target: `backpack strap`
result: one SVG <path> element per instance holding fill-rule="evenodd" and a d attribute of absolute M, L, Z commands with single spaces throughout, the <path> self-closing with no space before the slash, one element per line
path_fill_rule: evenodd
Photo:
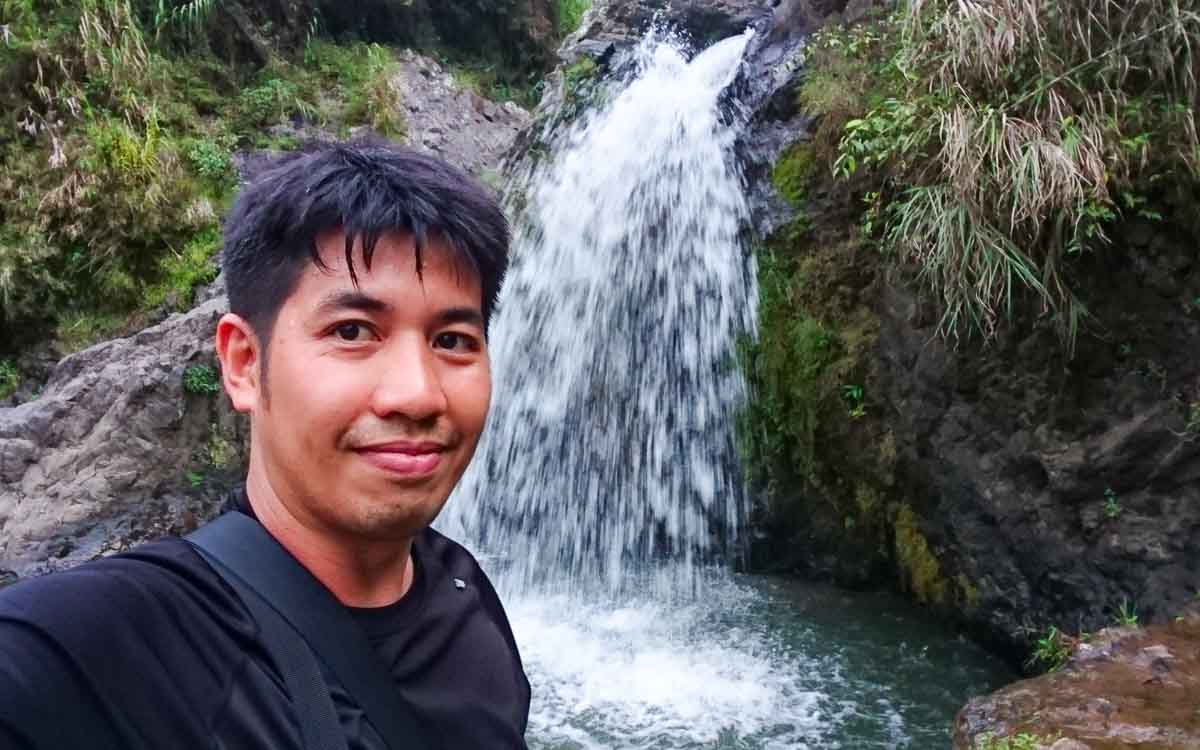
<path fill-rule="evenodd" d="M 240 512 L 228 512 L 185 537 L 207 557 L 218 562 L 216 570 L 240 592 L 247 588 L 257 596 L 244 597 L 268 639 L 274 639 L 266 624 L 282 619 L 301 638 L 277 636 L 294 645 L 279 657 L 290 690 L 295 679 L 298 692 L 294 697 L 307 699 L 301 715 L 302 724 L 313 724 L 305 729 L 305 740 L 319 743 L 308 748 L 345 748 L 345 740 L 338 724 L 340 745 L 329 745 L 328 720 L 323 703 L 333 708 L 324 680 L 312 687 L 312 671 L 298 668 L 301 650 L 307 651 L 309 660 L 320 658 L 365 714 L 391 750 L 425 750 L 432 747 L 423 726 L 401 694 L 395 680 L 386 672 L 358 624 L 332 594 L 255 520 Z M 323 702 L 311 697 L 313 687 L 319 687 L 324 694 Z M 257 598 L 269 612 L 256 611 L 250 602 Z M 259 616 L 267 615 L 265 623 Z"/>
<path fill-rule="evenodd" d="M 297 709 L 304 750 L 347 750 L 346 737 L 326 682 L 316 658 L 308 644 L 269 603 L 228 567 L 193 540 L 189 539 L 211 567 L 229 583 L 246 605 L 261 631 L 260 641 L 272 659 L 283 678 L 288 693 Z"/>

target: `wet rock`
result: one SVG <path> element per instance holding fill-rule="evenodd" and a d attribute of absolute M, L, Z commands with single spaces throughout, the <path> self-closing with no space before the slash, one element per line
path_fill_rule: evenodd
<path fill-rule="evenodd" d="M 1050 746 L 1051 750 L 1118 750 L 1124 748 L 1154 748 L 1158 750 L 1193 750 L 1200 747 L 1200 612 L 1194 612 L 1165 625 L 1143 628 L 1119 628 L 1099 632 L 1083 651 L 1056 672 L 1016 683 L 991 694 L 971 701 L 960 712 L 955 722 L 954 749 L 969 750 L 982 735 L 1009 736 L 1020 733 L 1062 738 Z"/>

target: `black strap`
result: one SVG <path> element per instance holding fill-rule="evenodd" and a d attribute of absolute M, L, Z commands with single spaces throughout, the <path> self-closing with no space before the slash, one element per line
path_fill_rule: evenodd
<path fill-rule="evenodd" d="M 326 682 L 316 658 L 308 644 L 284 618 L 240 577 L 201 547 L 196 548 L 210 564 L 237 592 L 260 627 L 262 644 L 271 656 L 282 676 L 290 696 L 297 707 L 303 745 L 306 750 L 347 750 L 346 737 Z"/>
<path fill-rule="evenodd" d="M 264 600 L 301 635 L 308 645 L 329 667 L 342 686 L 358 704 L 391 750 L 426 750 L 430 745 L 419 721 L 401 695 L 397 685 L 378 660 L 362 630 L 342 605 L 255 520 L 240 512 L 228 512 L 187 536 L 188 541 L 219 561 Z"/>

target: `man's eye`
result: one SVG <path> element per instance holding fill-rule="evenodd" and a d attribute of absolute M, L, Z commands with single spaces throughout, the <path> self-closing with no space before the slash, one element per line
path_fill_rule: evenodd
<path fill-rule="evenodd" d="M 462 352 L 469 351 L 473 351 L 478 348 L 473 337 L 461 333 L 451 332 L 446 332 L 437 335 L 434 340 L 434 345 L 439 348 Z"/>
<path fill-rule="evenodd" d="M 363 340 L 369 333 L 364 325 L 360 323 L 350 322 L 340 324 L 334 328 L 334 332 L 337 337 L 346 341 L 358 341 Z"/>

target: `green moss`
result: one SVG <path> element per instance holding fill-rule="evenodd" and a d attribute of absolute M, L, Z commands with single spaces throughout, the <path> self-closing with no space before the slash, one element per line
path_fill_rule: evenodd
<path fill-rule="evenodd" d="M 981 598 L 978 588 L 963 574 L 959 573 L 954 579 L 960 596 L 960 600 L 964 605 L 966 609 L 971 610 L 978 608 Z"/>
<path fill-rule="evenodd" d="M 759 339 L 743 341 L 739 349 L 739 362 L 751 389 L 750 398 L 739 417 L 738 434 L 744 460 L 753 479 L 766 482 L 793 473 L 804 474 L 813 471 L 815 438 L 821 409 L 832 393 L 822 377 L 835 357 L 838 345 L 835 333 L 795 305 L 795 263 L 777 254 L 766 252 L 758 255 L 759 305 Z"/>
<path fill-rule="evenodd" d="M 776 162 L 771 173 L 772 183 L 778 192 L 796 209 L 801 209 L 807 197 L 814 170 L 814 153 L 812 147 L 805 143 L 796 143 L 787 149 Z"/>
<path fill-rule="evenodd" d="M 942 605 L 946 603 L 947 582 L 941 573 L 939 563 L 931 551 L 927 540 L 920 530 L 918 518 L 907 503 L 900 505 L 893 523 L 896 560 L 902 575 L 902 584 L 919 601 L 926 604 Z"/>
<path fill-rule="evenodd" d="M 205 449 L 207 463 L 212 467 L 221 470 L 232 468 L 237 459 L 237 450 L 232 441 L 222 433 L 218 425 L 212 424 L 210 434 Z"/>
<path fill-rule="evenodd" d="M 123 330 L 129 322 L 129 318 L 126 314 L 89 311 L 65 312 L 60 315 L 55 331 L 58 347 L 65 355 L 79 351 L 117 334 Z"/>

